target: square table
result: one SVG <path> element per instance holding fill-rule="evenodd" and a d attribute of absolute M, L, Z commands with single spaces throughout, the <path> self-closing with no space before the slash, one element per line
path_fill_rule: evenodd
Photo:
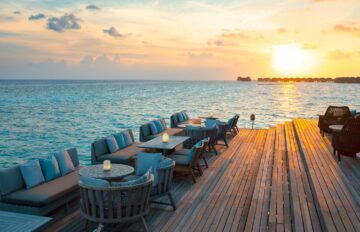
<path fill-rule="evenodd" d="M 4 211 L 0 211 L 0 231 L 12 232 L 23 231 L 21 232 L 41 231 L 43 228 L 45 224 L 49 223 L 52 219 L 53 218 L 47 217 L 19 213 Z"/>
<path fill-rule="evenodd" d="M 163 142 L 162 140 L 162 136 L 159 136 L 155 138 L 146 142 L 144 142 L 138 145 L 139 148 L 155 149 L 162 150 L 162 151 L 164 155 L 165 151 L 174 149 L 177 146 L 181 144 L 190 138 L 189 136 L 169 136 L 169 142 Z"/>

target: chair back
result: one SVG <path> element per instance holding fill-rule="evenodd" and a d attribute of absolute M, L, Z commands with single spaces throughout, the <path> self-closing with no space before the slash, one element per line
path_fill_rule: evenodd
<path fill-rule="evenodd" d="M 348 106 L 329 106 L 326 111 L 325 116 L 326 117 L 350 117 L 351 115 L 351 114 L 350 110 Z"/>
<path fill-rule="evenodd" d="M 198 142 L 206 138 L 210 138 L 209 144 L 216 144 L 217 138 L 218 129 L 216 127 L 212 128 L 196 127 L 186 127 L 185 130 L 185 136 L 189 136 L 190 138 L 184 143 L 184 147 L 187 148 L 191 148 Z"/>
<path fill-rule="evenodd" d="M 191 168 L 192 167 L 195 167 L 202 154 L 204 148 L 204 144 L 203 142 L 201 146 L 195 146 L 195 150 L 193 155 L 192 160 L 190 163 Z"/>
<path fill-rule="evenodd" d="M 158 179 L 158 184 L 153 189 L 152 195 L 156 195 L 168 193 L 171 191 L 172 183 L 173 179 L 173 175 L 175 164 L 175 163 L 173 160 L 170 166 L 159 168 L 157 169 Z"/>
<path fill-rule="evenodd" d="M 124 223 L 134 221 L 139 219 L 149 213 L 150 205 L 149 206 L 150 199 L 150 195 L 154 178 L 152 174 L 150 179 L 143 183 L 131 186 L 124 186 L 118 187 L 114 186 L 106 187 L 89 186 L 80 181 L 79 182 L 81 200 L 80 201 L 80 211 L 83 217 L 90 221 L 98 223 Z"/>
<path fill-rule="evenodd" d="M 236 127 L 240 116 L 238 115 L 240 114 L 235 114 L 233 122 L 233 126 Z"/>
<path fill-rule="evenodd" d="M 342 129 L 339 133 L 338 135 L 339 139 L 342 144 L 342 147 L 346 147 L 346 149 L 350 151 L 359 152 L 360 150 L 360 118 L 349 118 L 346 122 Z"/>

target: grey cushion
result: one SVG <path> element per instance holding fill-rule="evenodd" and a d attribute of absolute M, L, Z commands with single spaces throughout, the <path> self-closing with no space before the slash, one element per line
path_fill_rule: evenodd
<path fill-rule="evenodd" d="M 111 160 L 111 162 L 116 163 L 126 164 L 134 160 L 137 153 L 140 152 L 144 151 L 145 150 L 136 146 L 140 144 L 137 142 L 136 142 L 130 146 L 123 149 L 117 151 L 117 152 L 110 154 L 106 154 L 102 156 L 98 157 L 99 162 L 100 161 L 107 160 Z"/>
<path fill-rule="evenodd" d="M 25 184 L 20 170 L 19 165 L 16 166 L 8 168 L 0 168 L 0 193 L 1 195 L 5 195 L 15 191 L 21 189 L 25 188 Z"/>
<path fill-rule="evenodd" d="M 149 123 L 142 125 L 140 129 L 142 134 L 145 136 L 147 136 L 151 134 L 150 125 Z"/>
<path fill-rule="evenodd" d="M 93 143 L 94 151 L 95 151 L 95 155 L 98 157 L 103 155 L 106 154 L 110 153 L 110 152 L 107 145 L 106 140 L 105 138 L 98 140 Z"/>
<path fill-rule="evenodd" d="M 8 195 L 1 199 L 2 201 L 10 203 L 17 204 L 33 206 L 37 207 L 45 205 L 53 202 L 62 197 L 63 197 L 69 193 L 73 192 L 78 190 L 78 183 L 79 179 L 78 170 L 82 167 L 78 167 L 75 171 L 61 177 L 45 183 L 30 189 L 23 189 L 12 193 Z"/>
<path fill-rule="evenodd" d="M 67 150 L 69 155 L 70 155 L 70 157 L 72 160 L 73 164 L 75 167 L 79 166 L 79 162 L 78 153 L 76 148 L 72 148 Z"/>
<path fill-rule="evenodd" d="M 176 165 L 189 165 L 188 158 L 188 156 L 184 155 L 179 155 L 174 154 L 167 156 L 167 157 L 175 161 Z"/>

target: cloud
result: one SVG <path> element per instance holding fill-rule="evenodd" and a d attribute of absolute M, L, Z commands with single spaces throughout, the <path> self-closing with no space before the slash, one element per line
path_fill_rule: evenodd
<path fill-rule="evenodd" d="M 54 31 L 59 32 L 63 32 L 66 30 L 76 29 L 80 29 L 81 27 L 79 23 L 81 20 L 78 18 L 73 14 L 65 14 L 59 18 L 58 17 L 54 17 L 48 18 L 47 23 L 47 28 Z"/>
<path fill-rule="evenodd" d="M 17 14 L 18 15 L 22 13 L 19 11 L 14 11 L 13 14 Z"/>
<path fill-rule="evenodd" d="M 207 43 L 209 44 L 207 45 L 224 46 L 237 46 L 242 42 L 254 42 L 260 40 L 264 38 L 260 33 L 252 31 L 232 31 L 224 30 L 224 32 L 216 38 Z"/>
<path fill-rule="evenodd" d="M 29 21 L 40 20 L 46 18 L 46 16 L 44 14 L 40 13 L 39 14 L 33 15 L 31 15 L 28 19 Z"/>
<path fill-rule="evenodd" d="M 109 35 L 110 36 L 118 38 L 124 37 L 124 35 L 119 32 L 118 31 L 115 27 L 111 27 L 108 29 L 103 29 L 103 31 L 104 33 Z"/>
<path fill-rule="evenodd" d="M 102 9 L 97 6 L 93 4 L 89 4 L 91 5 L 86 6 L 86 9 L 89 10 L 100 10 Z"/>
<path fill-rule="evenodd" d="M 359 56 L 360 55 L 360 51 L 347 51 L 333 50 L 335 51 L 330 51 L 326 57 L 332 60 L 341 60 L 351 58 L 355 56 Z"/>
<path fill-rule="evenodd" d="M 334 30 L 340 32 L 342 32 L 352 34 L 359 36 L 360 36 L 360 26 L 359 26 L 355 24 L 351 25 L 338 24 L 334 26 Z"/>
<path fill-rule="evenodd" d="M 280 28 L 276 31 L 278 31 L 278 33 L 285 33 L 288 31 L 284 28 Z"/>

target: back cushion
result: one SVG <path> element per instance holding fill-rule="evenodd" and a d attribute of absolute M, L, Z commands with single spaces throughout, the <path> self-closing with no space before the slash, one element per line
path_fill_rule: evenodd
<path fill-rule="evenodd" d="M 112 134 L 110 137 L 109 135 L 106 139 L 107 145 L 111 153 L 114 153 L 119 150 L 119 146 L 117 142 L 115 137 Z"/>
<path fill-rule="evenodd" d="M 145 124 L 141 126 L 140 129 L 141 133 L 145 136 L 147 136 L 151 134 L 150 128 L 149 124 Z"/>
<path fill-rule="evenodd" d="M 181 122 L 185 121 L 184 116 L 181 111 L 180 113 L 179 111 L 178 115 L 178 119 L 180 123 Z"/>
<path fill-rule="evenodd" d="M 157 120 L 155 121 L 154 122 L 154 123 L 156 127 L 158 133 L 159 133 L 165 130 L 165 128 L 164 128 L 162 123 L 161 120 Z"/>
<path fill-rule="evenodd" d="M 1 195 L 5 195 L 18 190 L 23 189 L 25 188 L 25 184 L 19 167 L 18 165 L 13 167 L 7 168 L 0 168 L 0 193 Z"/>
<path fill-rule="evenodd" d="M 117 142 L 118 143 L 119 149 L 123 149 L 124 148 L 128 145 L 127 144 L 125 140 L 124 135 L 121 131 L 120 133 L 114 134 L 114 136 Z"/>
<path fill-rule="evenodd" d="M 75 167 L 79 166 L 79 160 L 78 153 L 76 148 L 72 148 L 67 150 L 68 151 L 68 155 L 69 154 L 74 166 Z"/>
<path fill-rule="evenodd" d="M 160 121 L 163 127 L 163 130 L 167 129 L 166 123 L 165 119 L 161 119 Z"/>
<path fill-rule="evenodd" d="M 61 151 L 55 152 L 54 156 L 55 156 L 58 163 L 61 174 L 63 176 L 75 170 L 75 168 L 71 158 L 67 150 L 65 150 Z"/>
<path fill-rule="evenodd" d="M 159 133 L 158 129 L 157 129 L 155 121 L 153 121 L 149 123 L 149 127 L 152 134 L 155 135 Z"/>
<path fill-rule="evenodd" d="M 133 144 L 134 142 L 133 138 L 130 133 L 132 133 L 128 130 L 127 130 L 123 132 L 123 137 L 125 141 L 126 146 L 129 146 Z"/>
<path fill-rule="evenodd" d="M 105 138 L 98 140 L 93 143 L 93 147 L 95 152 L 95 155 L 98 157 L 103 155 L 106 154 L 110 153 L 110 152 L 107 145 L 106 140 Z"/>

